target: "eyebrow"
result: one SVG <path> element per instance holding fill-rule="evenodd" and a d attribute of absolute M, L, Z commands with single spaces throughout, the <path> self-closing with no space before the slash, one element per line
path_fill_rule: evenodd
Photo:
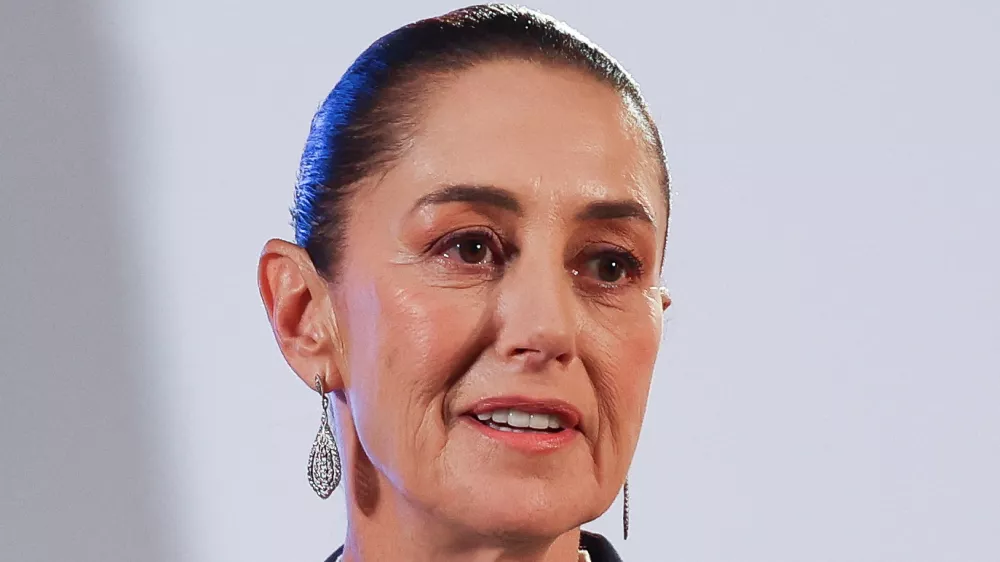
<path fill-rule="evenodd" d="M 455 202 L 462 202 L 487 205 L 513 212 L 519 215 L 523 214 L 523 209 L 517 198 L 507 190 L 493 186 L 485 185 L 449 185 L 420 197 L 414 205 L 410 212 L 415 211 L 425 206 Z"/>
<path fill-rule="evenodd" d="M 411 209 L 411 213 L 425 206 L 459 202 L 487 205 L 523 215 L 523 208 L 516 195 L 505 189 L 489 185 L 471 185 L 461 184 L 446 186 L 420 197 Z M 651 225 L 655 223 L 647 207 L 637 201 L 629 199 L 621 200 L 594 201 L 588 204 L 576 214 L 575 219 L 579 221 L 611 220 L 620 219 L 638 219 Z"/>
<path fill-rule="evenodd" d="M 624 219 L 633 218 L 638 219 L 651 225 L 654 224 L 653 218 L 645 206 L 634 200 L 613 200 L 609 201 L 597 201 L 589 203 L 576 215 L 576 219 L 580 221 Z"/>

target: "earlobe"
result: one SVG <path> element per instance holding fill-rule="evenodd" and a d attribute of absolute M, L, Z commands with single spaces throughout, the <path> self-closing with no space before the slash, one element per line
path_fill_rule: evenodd
<path fill-rule="evenodd" d="M 670 305 L 672 304 L 672 300 L 670 296 L 669 290 L 665 287 L 660 287 L 659 289 L 661 300 L 662 306 L 662 310 L 665 312 Z"/>
<path fill-rule="evenodd" d="M 258 267 L 258 281 L 261 297 L 276 341 L 287 363 L 311 389 L 317 374 L 323 377 L 324 388 L 329 391 L 342 387 L 338 356 L 340 346 L 335 341 L 331 304 L 326 283 L 316 271 L 308 255 L 303 248 L 282 240 L 271 240 L 265 246 L 261 254 Z"/>

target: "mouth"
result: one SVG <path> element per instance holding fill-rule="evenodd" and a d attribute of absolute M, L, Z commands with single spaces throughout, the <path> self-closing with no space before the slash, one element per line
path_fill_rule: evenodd
<path fill-rule="evenodd" d="M 565 402 L 557 400 L 543 400 L 520 397 L 502 397 L 484 400 L 478 403 L 464 416 L 472 426 L 477 428 L 487 437 L 526 452 L 539 452 L 552 451 L 568 445 L 574 441 L 579 432 L 580 413 L 576 408 Z"/>
<path fill-rule="evenodd" d="M 531 413 L 516 409 L 500 408 L 495 410 L 482 412 L 472 415 L 481 424 L 496 430 L 517 433 L 535 432 L 540 433 L 558 433 L 564 431 L 566 422 L 554 413 Z"/>

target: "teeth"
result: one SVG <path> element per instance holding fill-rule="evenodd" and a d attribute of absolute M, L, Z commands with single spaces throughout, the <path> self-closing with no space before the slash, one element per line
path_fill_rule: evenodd
<path fill-rule="evenodd" d="M 550 414 L 538 413 L 529 413 L 517 410 L 509 409 L 500 409 L 492 412 L 484 412 L 476 414 L 477 419 L 484 422 L 491 421 L 496 424 L 505 424 L 497 428 L 500 429 L 506 427 L 522 429 L 527 428 L 538 430 L 551 429 L 559 429 L 563 427 L 558 416 Z"/>
<path fill-rule="evenodd" d="M 507 424 L 513 427 L 521 428 L 525 428 L 529 426 L 531 415 L 527 413 L 515 410 L 510 410 Z"/>
<path fill-rule="evenodd" d="M 550 416 L 546 414 L 531 414 L 530 417 L 529 427 L 533 429 L 547 429 L 549 425 Z"/>

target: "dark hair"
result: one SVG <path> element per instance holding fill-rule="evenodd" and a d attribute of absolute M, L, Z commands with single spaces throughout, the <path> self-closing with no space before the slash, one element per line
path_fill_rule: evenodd
<path fill-rule="evenodd" d="M 506 59 L 558 64 L 580 70 L 615 89 L 639 112 L 640 124 L 661 167 L 663 189 L 669 211 L 669 179 L 661 139 L 636 83 L 615 59 L 574 30 L 548 16 L 528 9 L 504 4 L 476 5 L 406 25 L 378 39 L 356 59 L 315 113 L 301 160 L 291 216 L 297 244 L 305 248 L 319 273 L 335 279 L 344 238 L 350 197 L 360 180 L 385 171 L 402 155 L 419 124 L 420 108 L 434 80 L 447 77 L 478 63 Z"/>

